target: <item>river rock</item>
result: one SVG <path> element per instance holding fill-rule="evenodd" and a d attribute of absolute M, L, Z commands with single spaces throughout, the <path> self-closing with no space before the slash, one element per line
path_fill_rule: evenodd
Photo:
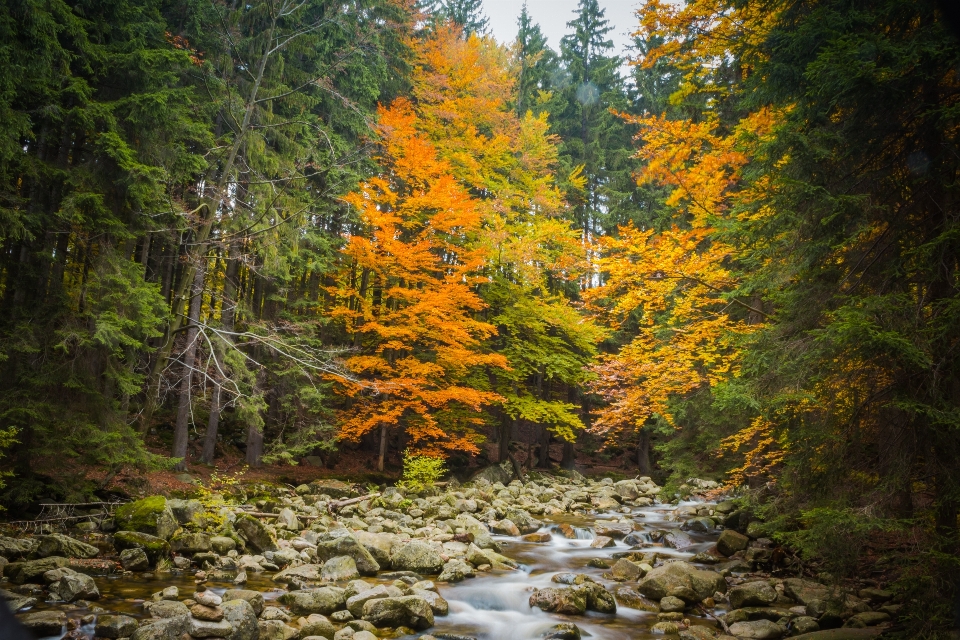
<path fill-rule="evenodd" d="M 114 546 L 118 552 L 132 548 L 142 548 L 152 563 L 156 563 L 161 558 L 168 557 L 170 553 L 170 547 L 168 542 L 160 537 L 141 532 L 129 531 L 119 531 L 114 534 Z"/>
<path fill-rule="evenodd" d="M 401 596 L 367 601 L 363 606 L 362 618 L 378 627 L 394 627 L 405 626 L 417 630 L 424 630 L 434 625 L 434 614 L 429 604 L 424 598 L 417 596 Z"/>
<path fill-rule="evenodd" d="M 349 581 L 360 577 L 355 561 L 350 556 L 337 556 L 326 561 L 323 566 L 321 572 L 321 581 L 328 582 Z"/>
<path fill-rule="evenodd" d="M 293 613 L 299 615 L 308 615 L 312 613 L 327 615 L 339 609 L 343 609 L 345 605 L 344 590 L 336 587 L 328 586 L 315 589 L 308 589 L 290 592 L 283 595 L 279 598 L 280 602 L 288 606 Z"/>
<path fill-rule="evenodd" d="M 137 620 L 129 616 L 123 615 L 114 615 L 107 614 L 97 616 L 93 634 L 98 638 L 116 639 L 129 637 L 136 629 L 138 625 Z"/>
<path fill-rule="evenodd" d="M 727 585 L 722 575 L 716 572 L 698 569 L 688 563 L 680 561 L 674 561 L 650 570 L 636 588 L 638 592 L 657 601 L 669 595 L 675 595 L 685 600 L 696 602 L 712 596 L 716 592 L 726 593 Z M 689 591 L 689 595 L 684 592 L 685 589 Z"/>
<path fill-rule="evenodd" d="M 288 507 L 283 509 L 278 513 L 276 524 L 278 528 L 282 528 L 293 531 L 299 531 L 301 528 L 300 523 L 294 511 Z"/>
<path fill-rule="evenodd" d="M 189 615 L 186 614 L 181 616 L 159 619 L 150 620 L 143 622 L 131 636 L 130 640 L 181 640 L 183 635 L 186 633 L 189 627 Z"/>
<path fill-rule="evenodd" d="M 212 549 L 211 538 L 208 534 L 200 532 L 186 532 L 173 537 L 170 541 L 170 546 L 173 551 L 188 555 L 210 552 Z"/>
<path fill-rule="evenodd" d="M 654 601 L 645 597 L 633 588 L 625 585 L 621 585 L 614 588 L 613 594 L 618 605 L 626 607 L 654 613 L 659 612 L 659 605 Z"/>
<path fill-rule="evenodd" d="M 399 537 L 395 534 L 386 532 L 376 533 L 361 530 L 353 534 L 356 540 L 363 546 L 379 565 L 381 569 L 385 569 L 390 568 L 390 553 L 393 546 L 399 541 Z"/>
<path fill-rule="evenodd" d="M 614 563 L 609 572 L 609 576 L 613 579 L 619 581 L 635 581 L 643 577 L 644 572 L 637 563 L 631 561 L 625 558 L 620 558 Z"/>
<path fill-rule="evenodd" d="M 38 544 L 37 540 L 30 538 L 24 538 L 20 539 L 4 536 L 0 536 L 0 556 L 11 560 L 25 558 L 32 554 Z"/>
<path fill-rule="evenodd" d="M 582 615 L 587 609 L 586 594 L 571 587 L 561 588 L 549 587 L 533 591 L 529 599 L 529 606 L 538 608 L 544 611 L 572 615 Z"/>
<path fill-rule="evenodd" d="M 778 595 L 776 591 L 765 581 L 755 581 L 737 585 L 731 588 L 728 593 L 728 597 L 731 605 L 734 609 L 750 606 L 754 606 L 763 607 L 771 605 L 776 602 Z"/>
<path fill-rule="evenodd" d="M 285 569 L 274 575 L 272 581 L 288 584 L 292 582 L 303 581 L 320 581 L 323 568 L 321 564 L 313 564 L 311 563 Z"/>
<path fill-rule="evenodd" d="M 440 555 L 430 544 L 417 540 L 413 540 L 399 547 L 391 556 L 391 564 L 394 569 L 410 571 L 422 574 L 438 574 L 442 571 L 444 563 Z"/>
<path fill-rule="evenodd" d="M 178 530 L 179 524 L 163 496 L 153 496 L 123 505 L 117 508 L 114 517 L 117 528 L 121 530 L 137 532 L 151 535 L 167 540 Z"/>
<path fill-rule="evenodd" d="M 431 590 L 420 589 L 412 588 L 410 594 L 411 595 L 420 597 L 426 600 L 434 614 L 441 616 L 446 616 L 449 612 L 449 603 L 436 592 Z"/>
<path fill-rule="evenodd" d="M 197 603 L 190 607 L 190 612 L 193 617 L 202 620 L 217 622 L 224 619 L 224 610 L 219 606 L 209 606 Z"/>
<path fill-rule="evenodd" d="M 150 567 L 150 561 L 144 549 L 139 547 L 125 549 L 119 553 L 119 557 L 120 563 L 124 570 L 131 571 L 147 571 Z"/>
<path fill-rule="evenodd" d="M 258 635 L 260 640 L 293 640 L 298 637 L 299 631 L 295 628 L 290 626 L 279 620 L 260 620 L 258 623 L 259 631 Z"/>
<path fill-rule="evenodd" d="M 338 556 L 348 556 L 354 559 L 358 572 L 362 575 L 375 576 L 380 569 L 380 565 L 366 548 L 352 535 L 346 534 L 331 540 L 319 542 L 317 546 L 317 560 L 325 561 Z"/>
<path fill-rule="evenodd" d="M 633 500 L 641 496 L 636 481 L 632 480 L 622 480 L 614 484 L 614 487 L 618 495 L 626 499 Z"/>
<path fill-rule="evenodd" d="M 877 611 L 869 611 L 856 614 L 852 616 L 844 623 L 844 627 L 853 628 L 862 628 L 875 626 L 887 622 L 891 620 L 891 616 L 885 612 Z"/>
<path fill-rule="evenodd" d="M 594 530 L 596 535 L 619 539 L 623 538 L 633 532 L 633 524 L 623 523 L 606 522 L 602 523 L 599 522 L 595 525 Z"/>
<path fill-rule="evenodd" d="M 260 553 L 278 550 L 277 542 L 272 532 L 266 525 L 256 518 L 248 514 L 239 514 L 234 523 L 234 527 L 238 534 L 246 543 L 249 547 Z"/>
<path fill-rule="evenodd" d="M 714 631 L 706 626 L 698 625 L 691 625 L 688 629 L 679 629 L 679 636 L 680 640 L 713 640 L 716 636 Z"/>
<path fill-rule="evenodd" d="M 726 529 L 721 533 L 717 543 L 717 551 L 721 554 L 728 557 L 739 551 L 746 549 L 749 543 L 749 538 L 731 529 Z"/>
<path fill-rule="evenodd" d="M 665 613 L 678 612 L 684 612 L 687 606 L 685 602 L 679 598 L 672 596 L 667 596 L 660 600 L 660 610 Z"/>
<path fill-rule="evenodd" d="M 259 629 L 256 609 L 252 606 L 250 600 L 238 598 L 225 598 L 222 608 L 224 615 L 224 620 L 231 624 L 233 631 L 228 637 L 229 640 L 259 640 Z M 262 594 L 257 593 L 260 598 L 261 611 L 263 604 Z M 232 591 L 243 591 L 241 590 L 228 590 L 225 596 Z"/>
<path fill-rule="evenodd" d="M 786 628 L 768 620 L 755 620 L 757 621 L 737 622 L 730 626 L 729 633 L 738 638 L 749 640 L 777 640 L 787 634 Z"/>
<path fill-rule="evenodd" d="M 222 620 L 216 622 L 194 618 L 190 618 L 187 632 L 193 638 L 227 638 L 233 631 L 233 627 L 229 622 Z"/>
<path fill-rule="evenodd" d="M 89 600 L 99 599 L 100 594 L 95 582 L 92 577 L 65 567 L 49 571 L 44 574 L 44 579 L 50 582 L 49 591 L 52 598 L 66 602 L 73 602 L 80 599 Z"/>
<path fill-rule="evenodd" d="M 475 576 L 475 572 L 473 566 L 462 560 L 457 559 L 449 561 L 443 565 L 443 569 L 437 579 L 439 582 L 459 582 L 467 578 L 471 578 Z"/>
<path fill-rule="evenodd" d="M 199 500 L 193 499 L 186 500 L 178 499 L 167 499 L 167 504 L 179 524 L 202 524 L 203 520 L 202 516 L 204 511 L 203 505 Z"/>
<path fill-rule="evenodd" d="M 52 556 L 44 559 L 9 563 L 4 568 L 4 575 L 10 579 L 14 584 L 22 584 L 36 581 L 48 571 L 69 566 L 69 559 L 56 556 Z"/>
<path fill-rule="evenodd" d="M 792 631 L 797 634 L 805 634 L 814 632 L 820 630 L 819 624 L 814 618 L 807 616 L 800 616 L 791 620 Z"/>
<path fill-rule="evenodd" d="M 506 509 L 505 518 L 513 522 L 522 534 L 533 533 L 539 530 L 543 525 L 540 521 L 532 517 L 530 513 L 523 509 L 514 507 Z"/>
<path fill-rule="evenodd" d="M 36 539 L 38 543 L 34 553 L 41 558 L 56 556 L 87 559 L 96 557 L 99 551 L 96 547 L 65 535 L 54 533 L 54 534 L 38 536 Z"/>
<path fill-rule="evenodd" d="M 310 614 L 307 618 L 301 619 L 299 632 L 301 638 L 312 636 L 321 636 L 327 638 L 333 638 L 336 630 L 331 622 L 325 616 L 318 614 Z"/>
<path fill-rule="evenodd" d="M 263 610 L 265 603 L 262 593 L 253 590 L 237 589 L 229 589 L 224 592 L 222 598 L 224 602 L 224 608 L 229 601 L 238 600 L 242 600 L 248 603 L 258 617 Z"/>
<path fill-rule="evenodd" d="M 402 596 L 402 593 L 395 587 L 389 587 L 382 584 L 359 592 L 347 598 L 345 604 L 347 609 L 354 617 L 359 618 L 363 616 L 363 608 L 366 602 L 377 599 Z"/>
<path fill-rule="evenodd" d="M 159 619 L 178 618 L 189 615 L 189 610 L 187 606 L 181 602 L 168 600 L 162 600 L 155 602 L 144 602 L 144 610 L 153 618 Z"/>
<path fill-rule="evenodd" d="M 218 607 L 222 602 L 222 598 L 211 590 L 202 590 L 193 594 L 193 600 L 200 604 L 211 607 Z"/>
<path fill-rule="evenodd" d="M 211 550 L 220 555 L 226 555 L 230 551 L 236 549 L 237 545 L 236 541 L 231 538 L 223 536 L 214 536 L 210 538 Z"/>
<path fill-rule="evenodd" d="M 505 485 L 509 483 L 514 475 L 514 470 L 512 464 L 508 459 L 500 463 L 488 466 L 474 474 L 471 479 L 474 483 L 485 482 L 492 485 L 498 483 Z"/>
<path fill-rule="evenodd" d="M 314 494 L 325 494 L 335 499 L 344 498 L 358 497 L 360 493 L 350 484 L 339 480 L 319 479 L 310 483 Z"/>
<path fill-rule="evenodd" d="M 616 542 L 611 538 L 606 536 L 598 535 L 593 540 L 590 545 L 591 548 L 605 548 L 612 547 L 616 546 Z"/>
<path fill-rule="evenodd" d="M 18 621 L 36 637 L 60 636 L 66 621 L 66 617 L 63 612 L 55 611 L 39 611 L 16 615 Z"/>

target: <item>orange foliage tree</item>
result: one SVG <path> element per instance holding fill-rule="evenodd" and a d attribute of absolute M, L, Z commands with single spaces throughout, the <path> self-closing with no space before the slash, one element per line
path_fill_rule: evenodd
<path fill-rule="evenodd" d="M 409 102 L 400 100 L 379 111 L 383 174 L 364 183 L 347 201 L 360 213 L 361 232 L 349 237 L 344 253 L 350 265 L 332 292 L 343 302 L 331 315 L 345 323 L 358 352 L 346 359 L 346 364 L 357 376 L 357 381 L 337 381 L 352 401 L 341 417 L 341 437 L 354 440 L 373 430 L 381 430 L 381 470 L 388 427 L 405 428 L 413 451 L 439 457 L 449 450 L 476 452 L 481 407 L 499 400 L 497 394 L 463 383 L 474 367 L 505 367 L 503 356 L 482 352 L 482 341 L 496 331 L 493 326 L 473 317 L 485 305 L 475 291 L 476 273 L 483 263 L 483 252 L 472 246 L 482 220 L 476 201 L 452 176 L 450 163 L 439 156 L 433 144 L 418 131 L 419 117 Z"/>

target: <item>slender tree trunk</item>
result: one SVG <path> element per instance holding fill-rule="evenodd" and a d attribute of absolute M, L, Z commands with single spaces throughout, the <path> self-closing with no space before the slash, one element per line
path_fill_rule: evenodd
<path fill-rule="evenodd" d="M 537 466 L 541 468 L 548 468 L 550 465 L 549 450 L 552 435 L 548 428 L 545 425 L 541 427 L 539 457 Z"/>
<path fill-rule="evenodd" d="M 641 476 L 650 476 L 652 471 L 649 452 L 650 446 L 650 436 L 649 429 L 645 427 L 640 429 L 638 436 L 637 454 L 638 462 L 638 470 Z"/>
<path fill-rule="evenodd" d="M 507 460 L 509 456 L 509 448 L 512 437 L 513 429 L 516 420 L 504 414 L 500 424 L 500 437 L 498 461 L 501 463 Z"/>
<path fill-rule="evenodd" d="M 202 295 L 205 269 L 201 267 L 193 269 L 194 277 L 188 315 L 188 327 L 186 333 L 187 343 L 183 353 L 183 365 L 178 408 L 175 427 L 172 457 L 182 459 L 177 465 L 177 469 L 185 471 L 188 440 L 191 403 L 192 372 L 195 365 L 198 337 L 198 324 L 202 302 Z"/>
<path fill-rule="evenodd" d="M 223 287 L 223 294 L 221 300 L 221 322 L 225 331 L 230 332 L 234 331 L 236 312 L 237 275 L 239 267 L 239 261 L 235 258 L 230 258 L 227 263 Z M 216 379 L 211 404 L 207 428 L 205 434 L 203 451 L 201 459 L 205 464 L 212 464 L 214 459 L 222 401 L 221 395 L 223 381 Z M 233 341 L 229 334 L 222 338 L 229 343 Z M 225 348 L 230 348 L 230 344 L 226 344 Z"/>
<path fill-rule="evenodd" d="M 377 468 L 380 473 L 384 471 L 385 456 L 387 451 L 387 427 L 385 423 L 381 426 L 378 464 Z"/>
<path fill-rule="evenodd" d="M 259 426 L 255 423 L 251 423 L 248 427 L 247 438 L 246 461 L 248 465 L 254 468 L 258 468 L 262 466 L 263 444 L 264 436 Z"/>

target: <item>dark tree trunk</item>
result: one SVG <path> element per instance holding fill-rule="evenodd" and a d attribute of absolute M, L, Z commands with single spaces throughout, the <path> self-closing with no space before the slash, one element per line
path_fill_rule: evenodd
<path fill-rule="evenodd" d="M 183 353 L 182 376 L 180 386 L 179 399 L 174 436 L 172 457 L 182 459 L 175 467 L 179 470 L 185 470 L 188 441 L 191 400 L 192 373 L 195 365 L 198 337 L 198 324 L 202 302 L 202 295 L 205 269 L 201 267 L 195 269 L 188 314 L 188 327 L 186 331 L 186 337 L 187 343 Z"/>
<path fill-rule="evenodd" d="M 637 455 L 638 463 L 638 470 L 641 476 L 650 476 L 652 472 L 652 468 L 650 458 L 650 433 L 648 428 L 642 427 L 638 435 Z"/>

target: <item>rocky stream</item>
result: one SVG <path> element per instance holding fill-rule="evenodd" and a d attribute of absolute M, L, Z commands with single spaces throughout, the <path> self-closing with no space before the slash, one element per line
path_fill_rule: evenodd
<path fill-rule="evenodd" d="M 850 592 L 777 568 L 779 550 L 752 526 L 749 515 L 730 500 L 667 502 L 650 478 L 614 481 L 535 474 L 521 482 L 496 465 L 462 486 L 456 483 L 415 493 L 391 487 L 371 495 L 345 482 L 323 480 L 293 488 L 263 487 L 244 503 L 208 493 L 202 500 L 177 500 L 156 496 L 120 506 L 112 519 L 64 533 L 0 537 L 1 596 L 37 638 L 129 638 L 133 640 L 186 640 L 204 638 L 239 640 L 375 640 L 379 638 L 561 640 L 579 639 L 711 638 L 840 640 L 874 637 L 898 615 L 889 592 L 869 587 Z"/>

